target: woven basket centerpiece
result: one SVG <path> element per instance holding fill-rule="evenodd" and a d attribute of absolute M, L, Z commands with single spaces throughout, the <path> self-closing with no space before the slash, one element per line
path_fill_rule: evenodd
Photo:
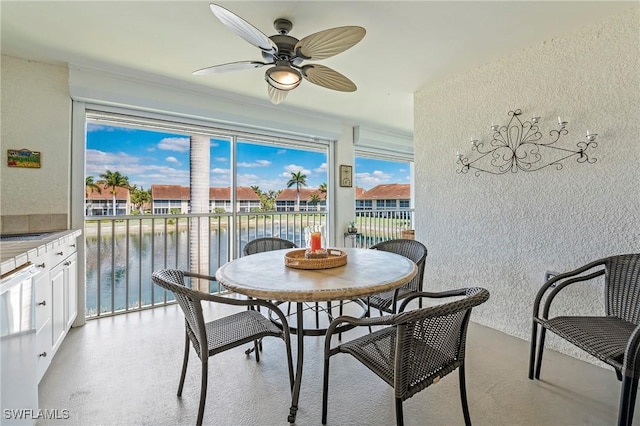
<path fill-rule="evenodd" d="M 289 251 L 285 254 L 284 259 L 285 266 L 297 269 L 307 269 L 311 270 L 316 269 L 326 269 L 338 267 L 345 265 L 347 262 L 347 253 L 341 250 L 333 248 L 329 248 L 319 253 L 307 253 L 307 249 L 298 249 Z M 315 257 L 315 255 L 322 256 L 324 257 Z"/>

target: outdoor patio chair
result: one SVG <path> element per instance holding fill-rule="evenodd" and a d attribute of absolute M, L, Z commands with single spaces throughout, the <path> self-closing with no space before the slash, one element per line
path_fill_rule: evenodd
<path fill-rule="evenodd" d="M 181 396 L 185 378 L 191 344 L 201 361 L 201 387 L 199 408 L 196 425 L 202 425 L 207 390 L 208 366 L 209 357 L 252 341 L 269 336 L 283 339 L 285 344 L 289 378 L 289 390 L 293 389 L 294 379 L 289 329 L 284 315 L 277 306 L 267 301 L 259 300 L 246 300 L 223 297 L 194 290 L 185 285 L 185 277 L 193 279 L 215 280 L 214 277 L 176 270 L 156 270 L 152 276 L 153 282 L 163 288 L 173 292 L 185 316 L 185 347 L 183 365 L 177 395 Z M 275 313 L 285 326 L 281 329 L 276 326 L 266 317 L 254 309 L 246 310 L 224 317 L 205 322 L 202 307 L 202 301 L 228 305 L 249 306 L 263 306 Z"/>
<path fill-rule="evenodd" d="M 378 309 L 381 316 L 383 312 L 392 314 L 396 312 L 398 302 L 416 292 L 421 292 L 423 288 L 423 282 L 427 249 L 423 244 L 416 240 L 402 239 L 396 239 L 381 242 L 370 247 L 370 249 L 381 250 L 398 254 L 408 258 L 417 264 L 418 272 L 414 278 L 402 286 L 396 289 L 361 299 L 367 306 L 367 314 L 370 314 L 370 308 Z"/>
<path fill-rule="evenodd" d="M 327 417 L 329 364 L 330 357 L 339 353 L 350 354 L 394 388 L 397 425 L 403 425 L 403 416 L 402 405 L 404 401 L 429 386 L 438 382 L 441 378 L 459 368 L 459 385 L 463 414 L 466 425 L 471 425 L 466 395 L 465 374 L 465 351 L 467 327 L 472 308 L 488 300 L 489 292 L 482 288 L 467 288 L 436 293 L 420 292 L 413 293 L 403 301 L 397 314 L 362 319 L 346 316 L 337 317 L 331 324 L 325 337 L 322 424 L 326 424 Z M 386 327 L 331 348 L 331 339 L 338 326 L 343 323 L 361 326 L 381 325 Z M 404 311 L 410 301 L 415 299 L 457 297 L 464 298 L 444 304 Z"/>
<path fill-rule="evenodd" d="M 288 240 L 276 237 L 262 237 L 247 242 L 243 249 L 244 255 L 248 255 L 258 253 L 275 250 L 297 248 L 296 244 Z"/>
<path fill-rule="evenodd" d="M 632 425 L 640 367 L 640 254 L 624 254 L 597 260 L 572 271 L 557 275 L 546 282 L 539 291 L 534 301 L 532 332 L 529 368 L 529 379 L 539 379 L 542 361 L 546 330 L 550 331 L 614 368 L 617 377 L 622 383 L 618 415 L 618 425 Z M 584 316 L 562 315 L 554 305 L 554 312 L 559 315 L 549 318 L 551 303 L 559 292 L 574 283 L 600 281 L 593 279 L 604 276 L 604 301 L 605 311 L 603 316 Z M 539 347 L 536 359 L 536 342 Z M 538 341 L 538 326 L 541 327 Z"/>

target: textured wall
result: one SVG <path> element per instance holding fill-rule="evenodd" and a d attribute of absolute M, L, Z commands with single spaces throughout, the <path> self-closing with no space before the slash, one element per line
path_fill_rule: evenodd
<path fill-rule="evenodd" d="M 417 224 L 415 236 L 429 247 L 425 280 L 426 289 L 439 289 L 478 285 L 491 290 L 491 300 L 475 312 L 473 320 L 524 339 L 530 339 L 532 303 L 547 270 L 565 271 L 606 256 L 640 251 L 640 56 L 638 23 L 640 19 L 640 7 L 631 5 L 629 12 L 602 23 L 593 23 L 579 32 L 528 47 L 513 55 L 423 88 L 415 94 L 415 163 Z M 546 136 L 556 125 L 558 115 L 568 122 L 569 134 L 561 140 L 572 146 L 584 137 L 587 129 L 598 134 L 597 164 L 587 165 L 566 160 L 562 171 L 549 168 L 536 172 L 499 175 L 456 174 L 455 151 L 470 153 L 470 136 L 489 141 L 491 122 L 506 124 L 508 111 L 521 108 L 526 119 L 534 115 L 541 116 L 540 131 Z M 600 313 L 603 309 L 601 285 L 571 289 L 559 302 L 563 309 L 573 312 Z M 577 350 L 551 336 L 547 341 L 560 351 L 593 361 Z"/>
<path fill-rule="evenodd" d="M 1 185 L 1 211 L 3 216 L 14 215 L 67 215 L 69 211 L 71 101 L 69 97 L 67 68 L 53 65 L 38 63 L 6 56 L 2 56 L 1 67 L 1 133 L 2 161 L 0 165 Z M 41 169 L 11 168 L 7 167 L 6 150 L 11 148 L 26 148 L 41 152 Z"/>

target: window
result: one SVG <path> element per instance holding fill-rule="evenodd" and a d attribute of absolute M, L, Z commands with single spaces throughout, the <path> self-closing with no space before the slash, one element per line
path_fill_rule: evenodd
<path fill-rule="evenodd" d="M 355 206 L 358 212 L 378 210 L 386 210 L 409 209 L 411 205 L 411 162 L 397 159 L 388 159 L 383 156 L 374 153 L 366 154 L 360 153 L 355 160 L 355 183 L 357 188 Z"/>

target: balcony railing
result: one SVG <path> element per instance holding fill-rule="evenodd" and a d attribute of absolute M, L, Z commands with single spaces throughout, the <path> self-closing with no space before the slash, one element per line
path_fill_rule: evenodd
<path fill-rule="evenodd" d="M 266 236 L 274 236 L 290 240 L 300 247 L 304 247 L 304 228 L 308 226 L 326 225 L 326 212 L 261 212 L 260 213 L 161 215 L 137 215 L 89 217 L 85 218 L 86 265 L 86 315 L 87 319 L 150 308 L 174 302 L 173 295 L 151 284 L 152 271 L 163 268 L 193 269 L 191 262 L 194 254 L 205 258 L 205 262 L 199 262 L 198 272 L 213 275 L 219 266 L 241 255 L 244 244 L 253 239 Z M 359 232 L 357 236 L 346 242 L 346 246 L 368 247 L 380 241 L 402 237 L 402 232 L 412 221 L 412 210 L 396 211 L 358 211 L 356 221 Z M 214 281 L 209 290 L 214 292 L 224 291 Z"/>

